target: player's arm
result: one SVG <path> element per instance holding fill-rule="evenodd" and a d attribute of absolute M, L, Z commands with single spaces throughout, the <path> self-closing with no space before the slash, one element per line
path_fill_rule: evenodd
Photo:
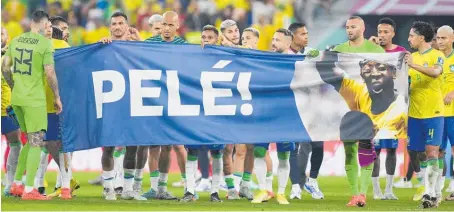
<path fill-rule="evenodd" d="M 337 91 L 340 91 L 344 77 L 342 74 L 337 74 L 335 71 L 336 66 L 335 64 L 338 60 L 337 53 L 335 52 L 325 52 L 323 56 L 323 57 L 322 61 L 317 61 L 316 64 L 316 69 L 319 73 L 321 78 L 324 82 L 333 86 L 334 86 Z"/>
<path fill-rule="evenodd" d="M 47 81 L 54 95 L 55 99 L 55 104 L 57 112 L 58 115 L 62 110 L 62 106 L 59 93 L 58 82 L 56 75 L 55 70 L 54 64 L 46 64 L 45 66 L 44 64 L 45 73 Z"/>
<path fill-rule="evenodd" d="M 411 68 L 415 69 L 415 70 L 424 74 L 430 77 L 436 78 L 437 77 L 442 74 L 442 66 L 438 64 L 436 64 L 432 67 L 426 67 L 419 65 L 413 63 L 413 59 L 411 53 L 409 52 L 407 52 L 405 56 L 405 61 L 408 65 Z"/>
<path fill-rule="evenodd" d="M 451 104 L 454 100 L 454 90 L 453 90 L 446 94 L 445 98 L 444 96 L 444 101 L 445 105 L 447 105 Z"/>
<path fill-rule="evenodd" d="M 5 55 L 3 59 L 1 67 L 2 69 L 2 73 L 4 78 L 11 89 L 13 89 L 14 85 L 14 82 L 11 70 L 11 58 L 7 55 Z"/>

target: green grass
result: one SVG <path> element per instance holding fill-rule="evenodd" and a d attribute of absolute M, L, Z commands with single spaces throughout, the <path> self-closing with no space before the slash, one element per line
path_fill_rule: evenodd
<path fill-rule="evenodd" d="M 410 200 L 416 189 L 395 189 L 395 193 L 401 199 L 397 201 L 386 201 L 372 200 L 371 188 L 369 194 L 369 199 L 365 208 L 350 208 L 344 207 L 350 197 L 349 190 L 346 179 L 342 177 L 320 177 L 319 184 L 325 195 L 325 200 L 313 200 L 308 193 L 303 193 L 303 200 L 289 200 L 291 205 L 278 205 L 275 199 L 268 203 L 256 204 L 252 204 L 246 200 L 229 201 L 225 199 L 223 203 L 213 203 L 209 202 L 209 193 L 200 193 L 200 199 L 194 203 L 180 203 L 176 201 L 161 201 L 153 200 L 141 202 L 120 200 L 116 201 L 106 201 L 101 197 L 102 191 L 102 187 L 89 185 L 87 181 L 96 177 L 98 173 L 75 172 L 73 176 L 81 182 L 81 188 L 76 192 L 77 196 L 73 199 L 68 201 L 62 200 L 58 198 L 48 201 L 22 201 L 18 198 L 4 197 L 2 191 L 1 211 L 11 210 L 20 211 L 48 211 L 63 210 L 67 211 L 71 210 L 76 211 L 143 211 L 148 210 L 159 211 L 171 211 L 175 210 L 188 211 L 263 211 L 318 210 L 329 211 L 360 210 L 413 211 L 418 210 L 418 203 Z M 45 176 L 49 181 L 48 194 L 55 183 L 55 172 L 50 172 Z M 438 210 L 454 210 L 454 202 L 443 202 Z M 184 194 L 181 188 L 173 188 L 169 186 L 170 191 L 180 197 Z M 170 177 L 170 183 L 179 180 L 179 174 L 172 174 Z M 149 177 L 144 177 L 144 190 L 148 190 L 149 182 Z M 225 197 L 225 192 L 221 192 L 221 197 Z M 287 194 L 289 193 L 290 186 L 288 186 Z"/>

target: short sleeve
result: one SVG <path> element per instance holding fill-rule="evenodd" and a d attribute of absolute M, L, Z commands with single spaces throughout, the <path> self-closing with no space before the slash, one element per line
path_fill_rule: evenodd
<path fill-rule="evenodd" d="M 49 42 L 49 44 L 45 51 L 44 50 L 43 59 L 43 65 L 54 64 L 54 58 L 53 56 L 54 50 L 51 44 Z"/>

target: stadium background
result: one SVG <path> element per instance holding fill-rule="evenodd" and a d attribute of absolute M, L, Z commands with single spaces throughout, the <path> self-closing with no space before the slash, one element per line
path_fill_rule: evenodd
<path fill-rule="evenodd" d="M 45 9 L 51 16 L 58 15 L 68 18 L 70 26 L 71 36 L 69 42 L 70 46 L 76 46 L 93 43 L 109 35 L 108 22 L 110 15 L 117 10 L 125 11 L 129 18 L 130 25 L 136 27 L 140 32 L 142 40 L 152 36 L 148 31 L 148 17 L 154 14 L 161 14 L 165 11 L 170 10 L 176 11 L 180 16 L 181 26 L 177 33 L 193 44 L 200 44 L 200 29 L 207 24 L 213 24 L 218 27 L 221 21 L 227 19 L 237 20 L 240 29 L 252 26 L 260 30 L 261 34 L 259 44 L 259 49 L 268 51 L 274 31 L 279 28 L 284 27 L 295 21 L 303 21 L 307 24 L 309 32 L 309 46 L 323 49 L 327 46 L 344 42 L 347 38 L 343 26 L 346 19 L 353 14 L 359 14 L 366 22 L 366 37 L 376 34 L 376 23 L 384 16 L 389 16 L 396 21 L 398 28 L 394 42 L 408 48 L 407 38 L 411 23 L 415 20 L 422 20 L 430 22 L 437 26 L 454 23 L 454 1 L 446 0 L 396 0 L 390 1 L 380 0 L 212 0 L 2 0 L 1 15 L 1 24 L 8 30 L 9 40 L 27 30 L 30 22 L 28 15 L 36 9 Z M 344 175 L 343 161 L 344 161 L 343 146 L 339 141 L 325 142 L 325 155 L 320 174 L 324 176 L 329 175 Z M 101 171 L 101 149 L 76 152 L 73 159 L 73 166 L 75 171 Z M 402 175 L 404 168 L 404 142 L 400 141 L 397 160 L 398 167 L 395 175 Z M 1 151 L 2 155 L 6 149 L 6 140 L 2 137 Z M 171 171 L 178 171 L 176 160 L 173 160 Z M 277 154 L 273 151 L 273 160 L 277 161 Z M 56 165 L 53 161 L 49 169 L 55 169 Z M 381 153 L 383 163 L 386 152 Z M 380 173 L 385 174 L 384 164 Z"/>

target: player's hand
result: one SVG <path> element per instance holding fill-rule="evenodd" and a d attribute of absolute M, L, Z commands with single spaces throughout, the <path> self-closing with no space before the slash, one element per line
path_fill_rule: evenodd
<path fill-rule="evenodd" d="M 102 38 L 99 42 L 103 43 L 104 44 L 112 43 L 112 39 L 109 37 L 106 37 Z"/>
<path fill-rule="evenodd" d="M 231 47 L 235 45 L 230 41 L 227 39 L 221 34 L 219 37 L 220 42 L 222 46 L 226 46 Z"/>
<path fill-rule="evenodd" d="M 452 91 L 446 95 L 444 99 L 445 106 L 446 105 L 448 105 L 452 103 L 454 99 L 454 91 Z"/>
<path fill-rule="evenodd" d="M 307 56 L 311 57 L 312 58 L 318 57 L 320 53 L 319 52 L 317 49 L 313 49 L 309 51 Z"/>
<path fill-rule="evenodd" d="M 378 45 L 379 45 L 379 38 L 376 36 L 372 36 L 368 39 L 371 41 Z"/>
<path fill-rule="evenodd" d="M 6 46 L 5 47 L 1 49 L 1 55 L 4 55 L 8 49 L 8 45 Z"/>
<path fill-rule="evenodd" d="M 404 56 L 405 63 L 409 64 L 407 65 L 411 67 L 413 66 L 413 59 L 411 53 L 407 51 L 405 57 Z"/>
<path fill-rule="evenodd" d="M 141 41 L 141 39 L 140 34 L 138 30 L 132 27 L 129 27 L 128 31 L 129 33 L 128 40 L 133 41 Z"/>
<path fill-rule="evenodd" d="M 60 98 L 56 98 L 55 101 L 54 105 L 56 110 L 56 113 L 57 115 L 61 113 L 62 111 L 62 104 Z"/>

